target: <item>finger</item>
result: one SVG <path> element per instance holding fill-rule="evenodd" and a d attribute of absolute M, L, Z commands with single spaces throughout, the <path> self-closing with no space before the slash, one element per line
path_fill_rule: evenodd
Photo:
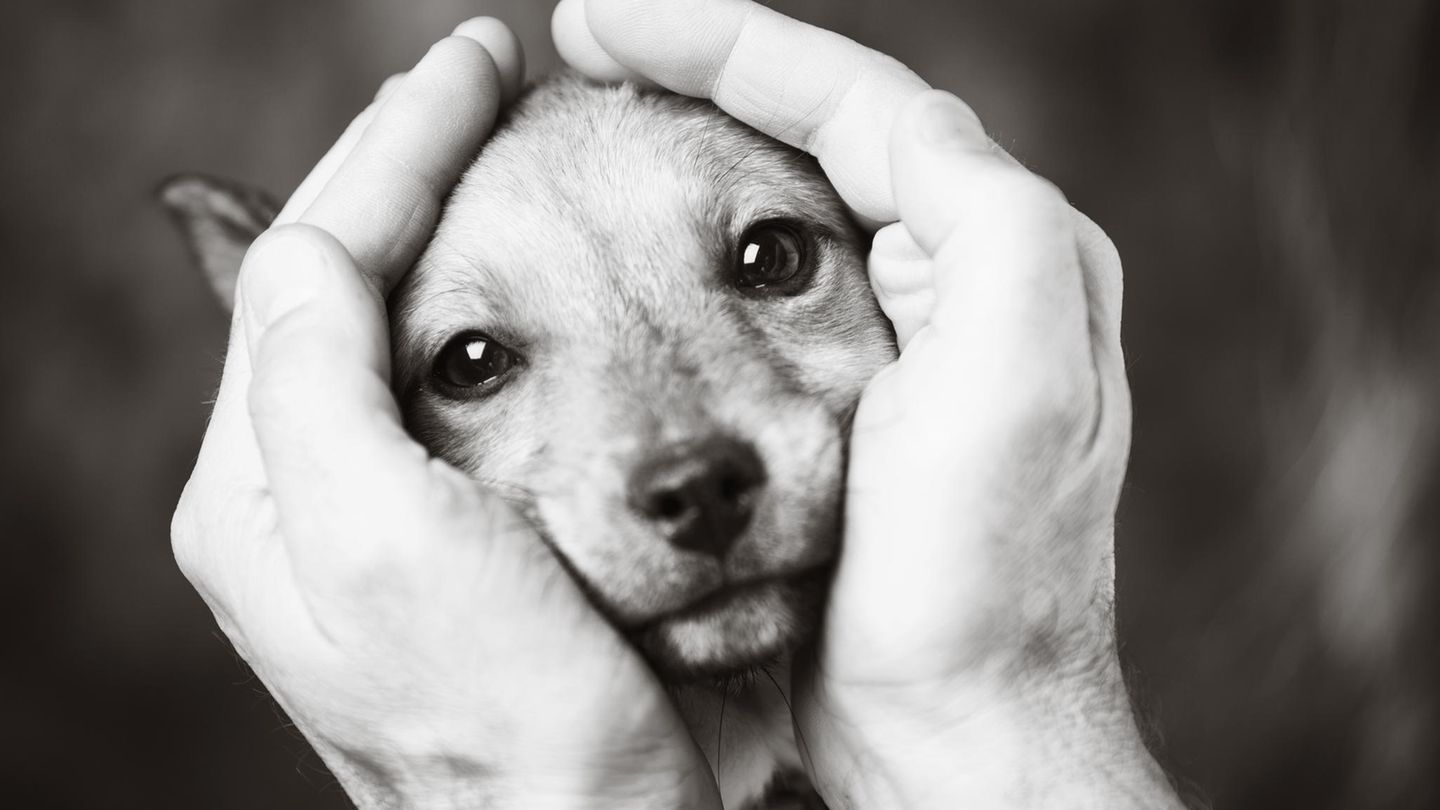
<path fill-rule="evenodd" d="M 551 29 L 556 48 L 563 60 L 572 67 L 597 80 L 609 82 L 631 81 L 649 83 L 643 76 L 619 63 L 605 51 L 595 39 L 585 18 L 585 0 L 560 0 L 552 14 Z"/>
<path fill-rule="evenodd" d="M 897 219 L 890 181 L 888 139 L 893 120 L 906 101 L 929 86 L 897 61 L 832 32 L 805 24 L 749 0 L 583 0 L 588 36 L 618 64 L 678 93 L 711 99 L 727 113 L 769 135 L 814 154 L 841 196 L 861 216 L 880 223 Z M 556 15 L 557 45 L 587 42 L 586 35 L 571 29 L 580 23 L 573 11 Z M 580 57 L 571 63 L 584 71 L 587 61 Z"/>
<path fill-rule="evenodd" d="M 1089 324 L 1094 367 L 1099 379 L 1099 418 L 1095 427 L 1096 442 L 1108 436 L 1109 452 L 1095 453 L 1097 463 L 1110 465 L 1113 471 L 1102 480 L 1113 480 L 1118 488 L 1111 495 L 1115 502 L 1109 510 L 1112 516 L 1119 497 L 1118 485 L 1122 482 L 1128 461 L 1132 405 L 1121 340 L 1121 315 L 1123 291 L 1122 267 L 1119 255 L 1113 243 L 1098 225 L 1078 211 L 1072 210 L 1084 289 L 1089 308 Z"/>
<path fill-rule="evenodd" d="M 504 22 L 492 17 L 476 17 L 461 23 L 454 31 L 455 35 L 471 38 L 483 46 L 490 55 L 499 74 L 502 94 L 501 103 L 506 105 L 514 101 L 521 91 L 524 82 L 525 64 L 523 48 L 517 35 Z"/>
<path fill-rule="evenodd" d="M 299 220 L 330 232 L 343 244 L 365 277 L 380 291 L 388 291 L 410 265 L 430 235 L 442 202 L 493 126 L 502 91 L 500 71 L 486 49 L 469 37 L 452 36 L 434 45 L 377 112 L 341 165 Z"/>
<path fill-rule="evenodd" d="M 292 195 L 276 219 L 274 225 L 295 222 L 315 201 L 321 191 L 352 151 L 380 107 L 404 81 L 408 74 L 402 72 L 388 77 L 382 84 L 371 103 L 353 120 L 330 150 L 326 153 Z M 523 83 L 524 57 L 519 40 L 507 26 L 495 18 L 479 17 L 460 23 L 453 34 L 474 39 L 490 53 L 501 78 L 503 102 L 507 103 L 517 96 Z"/>
<path fill-rule="evenodd" d="M 352 151 L 373 119 L 378 109 L 403 81 L 407 73 L 391 75 L 383 82 L 374 99 L 346 128 L 342 134 L 296 189 L 277 216 L 273 224 L 286 224 L 296 221 L 314 202 L 320 193 Z"/>
<path fill-rule="evenodd" d="M 868 258 L 869 279 L 878 302 L 895 329 L 898 347 L 903 351 L 917 331 L 928 323 L 934 304 L 934 297 L 931 258 L 915 241 L 901 221 L 884 227 L 875 234 Z"/>
<path fill-rule="evenodd" d="M 239 632 L 249 598 L 252 574 L 270 558 L 278 545 L 274 521 L 274 505 L 267 495 L 263 462 L 251 426 L 246 398 L 250 375 L 250 361 L 242 333 L 241 319 L 237 316 L 231 324 L 231 346 L 211 415 L 195 465 L 173 517 L 171 530 L 172 550 L 178 566 L 212 610 L 222 629 L 243 653 L 244 641 Z"/>
<path fill-rule="evenodd" d="M 1088 303 L 1077 255 L 1072 211 L 1056 188 L 986 147 L 975 147 L 979 127 L 963 103 L 946 92 L 928 91 L 906 106 L 896 124 L 891 151 L 899 213 L 917 245 L 933 257 L 935 301 L 926 339 L 941 344 L 930 356 L 962 365 L 966 374 L 950 376 L 957 388 L 1005 380 L 1004 390 L 1030 403 L 1042 392 L 1046 401 L 1093 394 Z"/>
<path fill-rule="evenodd" d="M 1095 314 L 1093 327 L 1111 352 L 1119 353 L 1123 283 L 1121 260 L 1113 242 L 1095 222 L 1077 210 L 1074 214 L 1077 246 L 1080 255 L 1087 297 Z"/>
<path fill-rule="evenodd" d="M 272 502 L 268 495 L 271 482 L 253 429 L 247 395 L 251 389 L 253 345 L 248 337 L 253 325 L 243 301 L 244 289 L 265 285 L 242 283 L 241 303 L 236 309 L 222 381 L 195 468 L 176 514 L 173 538 L 177 561 L 221 618 L 243 600 L 233 593 L 245 576 L 232 573 L 254 567 L 256 557 L 278 553 L 266 539 L 275 537 Z M 312 205 L 361 143 L 380 106 L 406 82 L 405 73 L 384 82 L 374 103 L 351 124 L 303 183 L 277 219 L 277 224 L 292 221 Z M 500 59 L 517 85 L 521 74 L 518 49 Z M 370 368 L 384 375 L 385 352 L 375 353 L 372 345 Z M 393 400 L 371 397 L 369 402 L 393 413 Z M 482 98 L 478 126 L 471 124 L 468 129 L 488 129 Z M 492 28 L 474 33 L 489 40 L 499 40 Z M 238 535 L 252 538 L 250 543 L 218 542 Z M 425 77 L 428 84 L 436 84 L 436 77 Z M 378 333 L 383 344 L 383 321 Z M 215 572 L 232 572 L 216 577 Z"/>
<path fill-rule="evenodd" d="M 229 337 L 229 349 L 209 422 L 187 492 L 227 492 L 260 495 L 266 485 L 262 462 L 249 421 L 247 398 L 251 376 L 250 356 L 244 320 L 237 305 Z M 387 78 L 377 92 L 373 102 L 357 116 L 297 188 L 271 226 L 292 223 L 309 207 L 353 149 L 380 106 L 403 81 L 407 73 L 398 73 Z"/>
<path fill-rule="evenodd" d="M 427 453 L 406 434 L 389 387 L 389 349 L 383 302 L 356 269 L 344 247 L 330 235 L 309 225 L 299 224 L 272 229 L 260 238 L 247 256 L 241 276 L 239 304 L 249 335 L 253 374 L 248 393 L 249 414 L 286 541 L 312 546 L 296 559 L 299 566 L 307 556 L 344 554 L 333 546 L 337 538 L 355 547 L 372 537 L 390 542 L 418 531 L 416 526 L 385 526 L 386 513 L 414 513 L 409 509 L 377 509 L 376 505 L 415 504 L 431 480 Z"/>
<path fill-rule="evenodd" d="M 249 423 L 246 395 L 250 381 L 250 358 L 244 319 L 237 317 L 232 324 L 230 346 L 219 392 L 197 464 L 196 475 L 203 478 L 212 474 L 228 486 L 261 490 L 265 485 L 265 477 Z M 383 83 L 373 103 L 355 119 L 292 196 L 276 219 L 276 225 L 294 222 L 316 203 L 322 191 L 331 183 L 340 167 L 347 164 L 383 105 L 403 87 L 410 84 L 407 73 L 390 77 Z M 420 78 L 420 88 L 412 86 L 404 92 L 412 96 L 443 84 L 447 77 L 437 73 L 432 53 L 421 61 L 428 72 Z M 408 145 L 392 131 L 401 128 L 387 123 L 386 130 L 370 136 L 371 150 Z M 443 98 L 418 111 L 434 116 Z M 487 30 L 480 34 L 494 41 L 500 38 L 492 27 L 480 26 Z M 518 75 L 519 63 L 506 56 L 507 69 Z M 407 101 L 408 108 L 422 107 L 411 99 Z M 460 27 L 472 33 L 469 21 Z M 365 194 L 362 199 L 374 198 L 374 194 Z"/>

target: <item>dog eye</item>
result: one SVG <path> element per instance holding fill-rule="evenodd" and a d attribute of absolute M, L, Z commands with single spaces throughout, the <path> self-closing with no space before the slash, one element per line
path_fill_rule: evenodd
<path fill-rule="evenodd" d="M 439 353 L 434 368 L 434 376 L 447 387 L 467 393 L 475 392 L 502 377 L 518 363 L 518 358 L 512 351 L 485 335 L 477 333 L 466 333 L 451 339 Z"/>
<path fill-rule="evenodd" d="M 806 261 L 804 243 L 795 229 L 787 224 L 779 222 L 762 222 L 750 227 L 740 238 L 736 259 L 735 284 L 743 288 L 782 292 L 800 280 Z"/>

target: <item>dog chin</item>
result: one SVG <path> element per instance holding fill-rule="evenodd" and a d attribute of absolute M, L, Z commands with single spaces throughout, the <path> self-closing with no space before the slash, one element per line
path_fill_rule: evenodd
<path fill-rule="evenodd" d="M 706 680 L 725 681 L 773 663 L 808 639 L 816 628 L 830 573 L 828 569 L 819 569 L 790 577 L 769 579 L 726 588 L 678 611 L 661 617 L 639 631 L 633 639 L 662 680 L 676 685 Z"/>

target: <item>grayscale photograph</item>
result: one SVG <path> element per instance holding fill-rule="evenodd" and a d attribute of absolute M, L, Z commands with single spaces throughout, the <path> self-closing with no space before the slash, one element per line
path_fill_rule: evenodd
<path fill-rule="evenodd" d="M 1221 810 L 1437 810 L 1440 799 L 1440 4 L 1431 0 L 1016 0 L 17 0 L 0 29 L 0 233 L 6 258 L 0 302 L 0 536 L 8 553 L 0 568 L 0 804 L 36 810 Z"/>

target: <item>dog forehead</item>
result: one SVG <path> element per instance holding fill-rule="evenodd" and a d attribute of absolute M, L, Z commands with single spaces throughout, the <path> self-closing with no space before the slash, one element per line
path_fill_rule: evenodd
<path fill-rule="evenodd" d="M 814 171 L 788 150 L 700 101 L 627 86 L 602 86 L 564 74 L 540 84 L 515 105 L 459 183 L 447 204 L 435 237 L 435 252 L 452 259 L 443 275 L 481 274 L 471 281 L 502 294 L 508 280 L 521 275 L 528 286 L 560 273 L 573 285 L 627 280 L 613 277 L 624 261 L 645 254 L 653 261 L 682 262 L 693 257 L 729 218 L 777 207 L 776 190 L 789 188 L 803 203 L 825 195 L 805 187 Z M 431 282 L 457 287 L 455 278 Z"/>
<path fill-rule="evenodd" d="M 688 310 L 708 297 L 689 292 L 710 286 L 746 224 L 777 217 L 810 221 L 837 235 L 850 227 L 844 209 L 812 159 L 758 133 L 703 102 L 659 91 L 595 84 L 564 73 L 533 88 L 506 115 L 446 203 L 434 238 L 392 299 L 392 320 L 401 358 L 423 357 L 458 331 L 476 330 L 521 341 L 593 341 L 638 327 L 653 311 L 664 311 L 664 319 L 704 327 Z"/>
<path fill-rule="evenodd" d="M 451 247 L 478 260 L 488 258 L 505 267 L 527 270 L 528 260 L 587 262 L 597 245 L 608 253 L 643 234 L 657 247 L 680 244 L 673 237 L 703 225 L 707 215 L 723 207 L 714 179 L 714 164 L 731 155 L 738 161 L 750 147 L 750 138 L 721 116 L 680 98 L 643 94 L 629 87 L 604 87 L 566 81 L 541 86 L 518 104 L 463 177 L 451 197 L 438 234 Z"/>

